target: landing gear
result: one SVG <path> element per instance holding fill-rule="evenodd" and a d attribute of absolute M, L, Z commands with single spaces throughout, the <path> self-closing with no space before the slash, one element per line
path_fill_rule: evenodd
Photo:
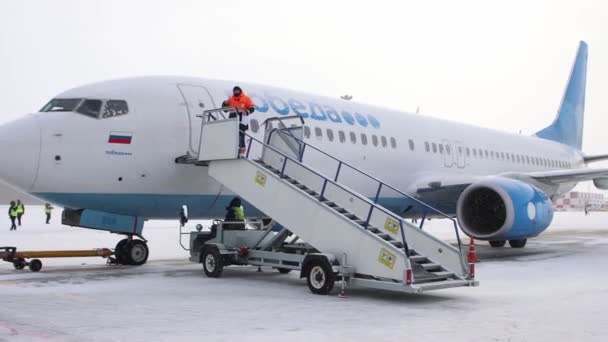
<path fill-rule="evenodd" d="M 29 263 L 29 265 L 30 271 L 35 272 L 37 272 L 41 270 L 42 266 L 42 262 L 38 259 L 32 259 Z"/>
<path fill-rule="evenodd" d="M 146 263 L 149 255 L 149 249 L 146 242 L 142 240 L 135 240 L 131 238 L 127 238 L 122 240 L 117 243 L 115 250 L 115 256 L 116 260 L 119 264 L 128 265 L 133 265 L 138 266 Z"/>
<path fill-rule="evenodd" d="M 494 248 L 498 248 L 503 247 L 506 245 L 506 240 L 496 240 L 492 241 L 493 240 L 489 241 L 490 246 Z"/>
<path fill-rule="evenodd" d="M 525 247 L 526 243 L 527 243 L 527 239 L 517 239 L 515 240 L 509 240 L 509 245 L 513 248 L 521 248 Z"/>

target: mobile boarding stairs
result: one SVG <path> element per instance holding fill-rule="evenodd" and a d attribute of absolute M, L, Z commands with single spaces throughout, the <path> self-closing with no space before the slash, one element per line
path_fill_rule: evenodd
<path fill-rule="evenodd" d="M 263 142 L 243 132 L 249 140 L 245 155 L 239 155 L 239 118 L 226 118 L 227 108 L 220 108 L 203 112 L 199 152 L 197 157 L 183 158 L 176 161 L 206 167 L 209 175 L 274 220 L 279 225 L 256 229 L 227 229 L 228 222 L 216 221 L 213 232 L 195 231 L 189 233 L 191 261 L 203 263 L 204 272 L 211 277 L 220 277 L 223 267 L 231 264 L 275 267 L 283 273 L 298 269 L 313 293 L 326 294 L 332 290 L 335 281 L 340 281 L 342 287 L 353 286 L 417 293 L 430 290 L 464 286 L 477 286 L 473 265 L 465 262 L 455 220 L 421 202 L 428 210 L 453 221 L 458 241 L 458 249 L 430 235 L 377 203 L 382 191 L 390 191 L 394 197 L 401 196 L 416 199 L 303 141 L 303 119 L 299 116 L 268 119 L 265 123 L 265 136 Z M 365 195 L 342 183 L 339 177 L 347 172 L 359 175 L 364 180 L 358 183 Z M 335 167 L 330 169 L 327 162 L 316 168 L 306 164 L 313 152 L 333 162 Z"/>

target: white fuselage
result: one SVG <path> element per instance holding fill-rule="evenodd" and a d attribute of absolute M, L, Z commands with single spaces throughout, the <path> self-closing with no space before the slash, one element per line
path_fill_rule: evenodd
<path fill-rule="evenodd" d="M 231 82 L 179 77 L 144 77 L 103 82 L 76 88 L 60 94 L 55 98 L 73 98 L 125 100 L 128 104 L 129 114 L 114 117 L 97 119 L 74 112 L 44 112 L 33 114 L 1 129 L 5 132 L 23 127 L 40 137 L 22 140 L 22 146 L 37 158 L 24 156 L 23 163 L 32 169 L 24 171 L 5 169 L 0 176 L 10 183 L 40 198 L 71 208 L 85 208 L 152 218 L 175 218 L 182 204 L 188 205 L 191 217 L 212 218 L 222 214 L 226 203 L 233 195 L 207 175 L 206 168 L 174 163 L 177 156 L 197 153 L 201 119 L 196 116 L 205 110 L 220 107 L 235 84 Z M 305 118 L 305 141 L 404 191 L 412 193 L 438 180 L 446 184 L 458 184 L 459 180 L 511 172 L 523 172 L 584 167 L 581 152 L 564 145 L 539 138 L 512 134 L 347 101 L 252 84 L 239 84 L 256 104 L 249 133 L 262 139 L 264 127 L 257 128 L 266 118 L 299 114 Z M 306 163 L 324 172 L 333 172 L 325 161 L 311 156 Z M 109 136 L 114 133 L 131 135 L 130 144 L 109 143 Z M 362 185 L 366 196 L 373 196 L 376 185 L 370 183 L 369 187 Z M 568 190 L 569 186 L 555 191 L 560 193 Z"/>

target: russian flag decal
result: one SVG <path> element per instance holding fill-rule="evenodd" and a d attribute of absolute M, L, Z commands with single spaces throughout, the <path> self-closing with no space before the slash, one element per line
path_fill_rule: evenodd
<path fill-rule="evenodd" d="M 110 131 L 108 143 L 117 144 L 131 144 L 133 133 L 131 132 L 120 132 L 112 131 L 111 133 Z"/>

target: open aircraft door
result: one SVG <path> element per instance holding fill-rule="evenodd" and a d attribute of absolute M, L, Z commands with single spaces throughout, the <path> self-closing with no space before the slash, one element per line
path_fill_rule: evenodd
<path fill-rule="evenodd" d="M 196 115 L 202 115 L 205 110 L 217 108 L 208 90 L 204 86 L 189 84 L 179 84 L 177 87 L 185 102 L 184 104 L 187 113 L 189 124 L 189 151 L 193 154 L 197 155 L 199 148 L 201 125 L 202 119 Z"/>

